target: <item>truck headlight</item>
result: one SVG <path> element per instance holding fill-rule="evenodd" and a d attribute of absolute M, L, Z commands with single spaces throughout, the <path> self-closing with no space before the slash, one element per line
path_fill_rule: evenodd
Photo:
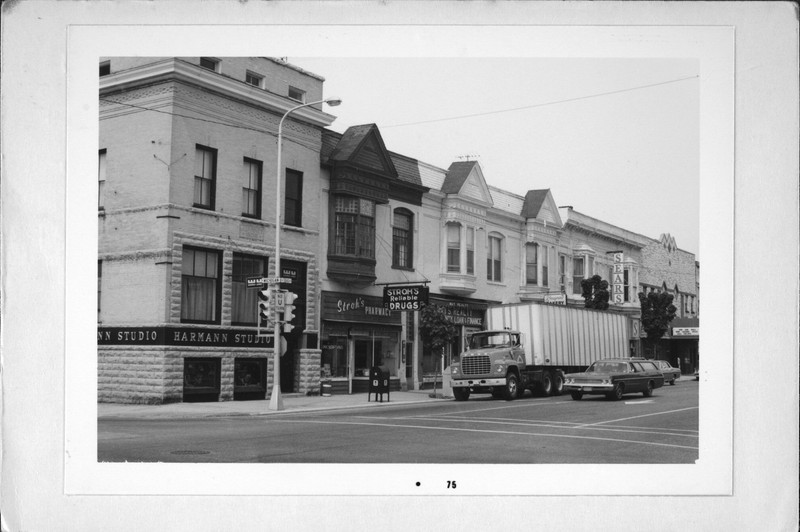
<path fill-rule="evenodd" d="M 499 373 L 503 373 L 505 369 L 506 368 L 502 365 L 497 365 L 496 368 L 496 372 Z"/>
<path fill-rule="evenodd" d="M 455 365 L 451 367 L 451 373 L 454 374 L 454 375 L 459 373 L 459 366 Z"/>

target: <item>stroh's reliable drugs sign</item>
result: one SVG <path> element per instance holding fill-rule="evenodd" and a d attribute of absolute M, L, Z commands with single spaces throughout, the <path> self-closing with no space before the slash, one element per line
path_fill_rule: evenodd
<path fill-rule="evenodd" d="M 383 302 L 385 307 L 392 311 L 400 311 L 419 310 L 423 305 L 428 303 L 429 290 L 427 286 L 415 285 L 416 286 L 393 287 L 384 287 Z"/>

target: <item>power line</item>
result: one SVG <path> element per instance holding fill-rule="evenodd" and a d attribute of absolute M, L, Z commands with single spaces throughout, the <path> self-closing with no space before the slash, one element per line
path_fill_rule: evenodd
<path fill-rule="evenodd" d="M 698 78 L 699 75 L 692 76 L 681 78 L 645 85 L 588 95 L 571 98 L 512 108 L 443 118 L 381 126 L 382 129 L 410 126 L 470 118 L 530 109 L 594 98 L 649 88 Z"/>

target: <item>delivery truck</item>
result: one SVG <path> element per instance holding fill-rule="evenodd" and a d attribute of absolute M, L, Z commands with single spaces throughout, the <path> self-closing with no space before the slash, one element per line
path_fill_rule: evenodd
<path fill-rule="evenodd" d="M 510 400 L 521 397 L 528 388 L 541 395 L 559 395 L 563 392 L 564 374 L 583 371 L 596 359 L 629 356 L 630 317 L 616 312 L 591 310 L 544 303 L 530 302 L 489 306 L 486 317 L 486 329 L 469 335 L 466 340 L 466 348 L 451 366 L 451 381 L 455 400 L 466 401 L 472 393 L 487 393 Z"/>

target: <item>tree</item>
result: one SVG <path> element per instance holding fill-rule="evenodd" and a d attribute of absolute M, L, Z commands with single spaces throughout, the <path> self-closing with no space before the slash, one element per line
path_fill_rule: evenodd
<path fill-rule="evenodd" d="M 445 348 L 457 337 L 458 331 L 448 317 L 445 308 L 438 305 L 429 304 L 423 306 L 420 311 L 419 318 L 419 330 L 422 340 L 435 352 L 443 353 Z"/>
<path fill-rule="evenodd" d="M 604 280 L 597 274 L 592 277 L 581 281 L 582 296 L 585 301 L 585 308 L 600 310 L 607 310 L 609 306 L 609 299 L 610 295 L 608 289 L 608 282 Z"/>
<path fill-rule="evenodd" d="M 646 332 L 648 341 L 656 348 L 658 342 L 668 330 L 670 322 L 675 318 L 677 309 L 672 303 L 674 296 L 665 292 L 659 293 L 655 292 L 651 292 L 647 294 L 641 293 L 638 294 L 641 306 L 641 317 L 642 329 Z"/>

